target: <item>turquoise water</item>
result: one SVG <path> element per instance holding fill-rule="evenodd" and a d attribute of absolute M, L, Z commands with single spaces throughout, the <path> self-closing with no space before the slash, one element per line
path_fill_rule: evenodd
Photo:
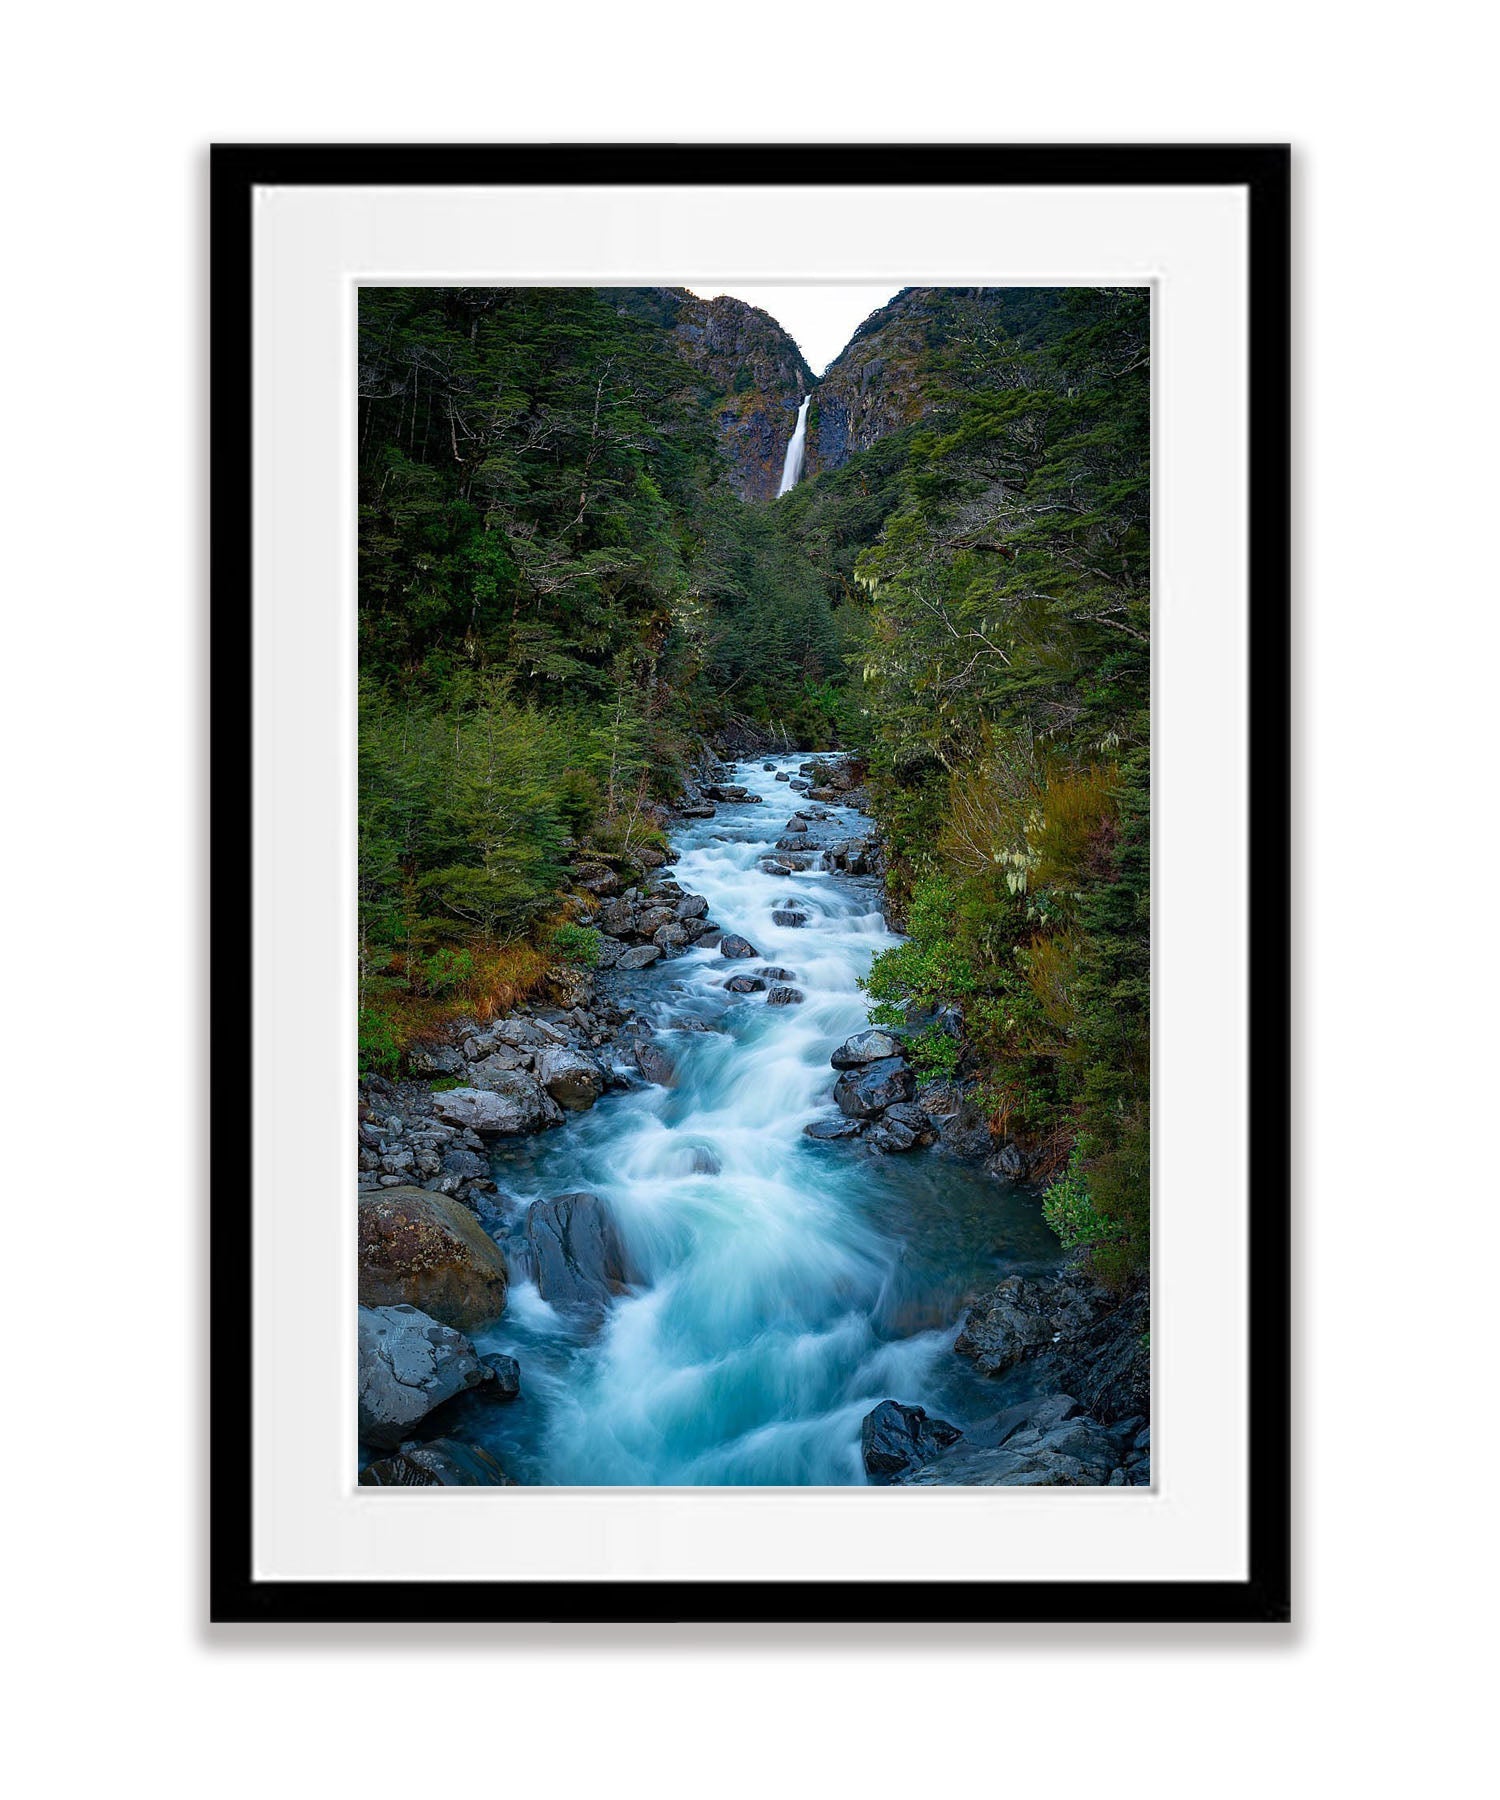
<path fill-rule="evenodd" d="M 756 866 L 804 799 L 754 761 L 733 775 L 764 804 L 719 807 L 716 818 L 684 824 L 673 838 L 682 855 L 672 872 L 685 888 L 708 896 L 713 921 L 752 940 L 762 961 L 733 961 L 701 949 L 632 978 L 625 996 L 655 1023 L 678 1064 L 677 1085 L 609 1097 L 561 1129 L 495 1155 L 499 1188 L 519 1204 L 582 1188 L 607 1199 L 646 1286 L 617 1302 L 596 1333 L 554 1312 L 525 1278 L 514 1282 L 507 1316 L 475 1344 L 519 1357 L 524 1398 L 508 1407 L 475 1407 L 462 1435 L 483 1440 L 522 1482 L 568 1484 L 861 1484 L 859 1421 L 882 1398 L 921 1404 L 960 1423 L 995 1408 L 999 1397 L 951 1348 L 965 1299 L 1011 1270 L 1050 1267 L 1059 1253 L 1034 1195 L 998 1182 L 937 1149 L 881 1158 L 855 1140 L 822 1144 L 804 1137 L 803 1126 L 832 1112 L 830 1051 L 868 1021 L 859 979 L 894 938 L 878 909 L 878 884 L 814 871 L 775 878 Z M 803 1005 L 768 1008 L 764 994 L 729 995 L 724 983 L 765 963 L 792 970 Z M 770 914 L 794 899 L 810 917 L 803 928 L 774 926 Z M 841 836 L 865 829 L 857 813 L 830 807 Z M 714 1026 L 707 1034 L 666 1029 L 686 1013 Z M 776 764 L 795 773 L 796 755 Z"/>

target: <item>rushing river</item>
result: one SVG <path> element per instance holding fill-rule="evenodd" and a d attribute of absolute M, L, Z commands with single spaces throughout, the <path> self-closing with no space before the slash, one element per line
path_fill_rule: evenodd
<path fill-rule="evenodd" d="M 506 1317 L 475 1344 L 520 1359 L 522 1400 L 488 1409 L 463 1433 L 487 1443 L 520 1482 L 566 1484 L 863 1484 L 858 1432 L 864 1414 L 886 1397 L 922 1405 L 961 1424 L 996 1409 L 998 1394 L 951 1351 L 964 1299 L 1009 1271 L 1051 1267 L 1059 1254 L 1035 1199 L 935 1149 L 881 1157 L 856 1140 L 817 1143 L 802 1128 L 833 1111 L 830 1051 L 868 1021 L 860 981 L 876 953 L 896 942 L 880 913 L 877 883 L 812 870 L 778 878 L 758 867 L 805 798 L 754 761 L 733 775 L 764 804 L 720 805 L 716 817 L 680 827 L 675 879 L 708 898 L 713 922 L 752 940 L 762 960 L 733 961 L 699 948 L 632 978 L 624 996 L 654 1023 L 678 1064 L 677 1085 L 610 1096 L 563 1128 L 495 1153 L 499 1188 L 518 1203 L 584 1189 L 607 1199 L 645 1284 L 592 1332 L 551 1309 L 526 1279 L 515 1280 Z M 724 984 L 769 964 L 790 970 L 804 1004 L 770 1008 L 763 993 L 731 995 Z M 803 927 L 775 926 L 771 913 L 794 899 L 809 918 Z M 831 806 L 841 836 L 862 831 L 857 814 Z M 669 1029 L 687 1014 L 713 1027 L 705 1033 Z M 795 775 L 798 755 L 775 763 Z"/>

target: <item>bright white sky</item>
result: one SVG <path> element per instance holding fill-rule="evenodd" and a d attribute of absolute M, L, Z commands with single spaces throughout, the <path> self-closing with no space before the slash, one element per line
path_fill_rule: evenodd
<path fill-rule="evenodd" d="M 768 312 L 797 342 L 814 373 L 821 375 L 845 346 L 863 320 L 899 292 L 874 284 L 810 284 L 781 286 L 745 286 L 728 289 L 695 288 L 690 291 L 707 300 L 726 293 Z"/>

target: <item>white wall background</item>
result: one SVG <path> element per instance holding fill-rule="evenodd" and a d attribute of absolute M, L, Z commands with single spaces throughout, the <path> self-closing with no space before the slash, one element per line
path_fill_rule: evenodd
<path fill-rule="evenodd" d="M 7 1756 L 26 1793 L 314 1794 L 388 1782 L 495 1793 L 840 1794 L 856 1788 L 1201 1795 L 1471 1792 L 1481 1779 L 1482 1656 L 1491 1642 L 1495 1239 L 1495 457 L 1493 161 L 1480 134 L 1491 98 L 1477 10 L 1440 0 L 1419 12 L 1318 0 L 1043 7 L 587 6 L 257 4 L 253 9 L 90 3 L 13 19 L 7 54 L 4 331 L 5 652 L 7 1145 L 8 1636 L 23 1686 Z M 1298 1615 L 1291 1630 L 207 1631 L 201 1583 L 203 1164 L 196 1123 L 201 1059 L 204 145 L 211 139 L 1290 140 L 1298 147 L 1300 896 Z"/>

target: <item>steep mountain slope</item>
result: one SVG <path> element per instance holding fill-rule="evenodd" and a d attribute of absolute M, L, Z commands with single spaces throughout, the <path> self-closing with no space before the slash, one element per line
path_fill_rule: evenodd
<path fill-rule="evenodd" d="M 1033 348 L 1058 330 L 1063 289 L 937 289 L 909 288 L 869 316 L 817 386 L 809 418 L 807 474 L 836 470 L 887 434 L 925 419 L 960 381 L 954 379 L 971 353 L 1010 339 L 1020 348 Z"/>
<path fill-rule="evenodd" d="M 815 378 L 793 339 L 766 312 L 726 295 L 707 301 L 681 289 L 625 290 L 620 297 L 621 310 L 669 330 L 677 351 L 713 390 L 713 409 L 719 446 L 730 466 L 730 484 L 742 500 L 757 501 L 776 497 L 785 453 L 801 399 L 811 390 Z"/>

